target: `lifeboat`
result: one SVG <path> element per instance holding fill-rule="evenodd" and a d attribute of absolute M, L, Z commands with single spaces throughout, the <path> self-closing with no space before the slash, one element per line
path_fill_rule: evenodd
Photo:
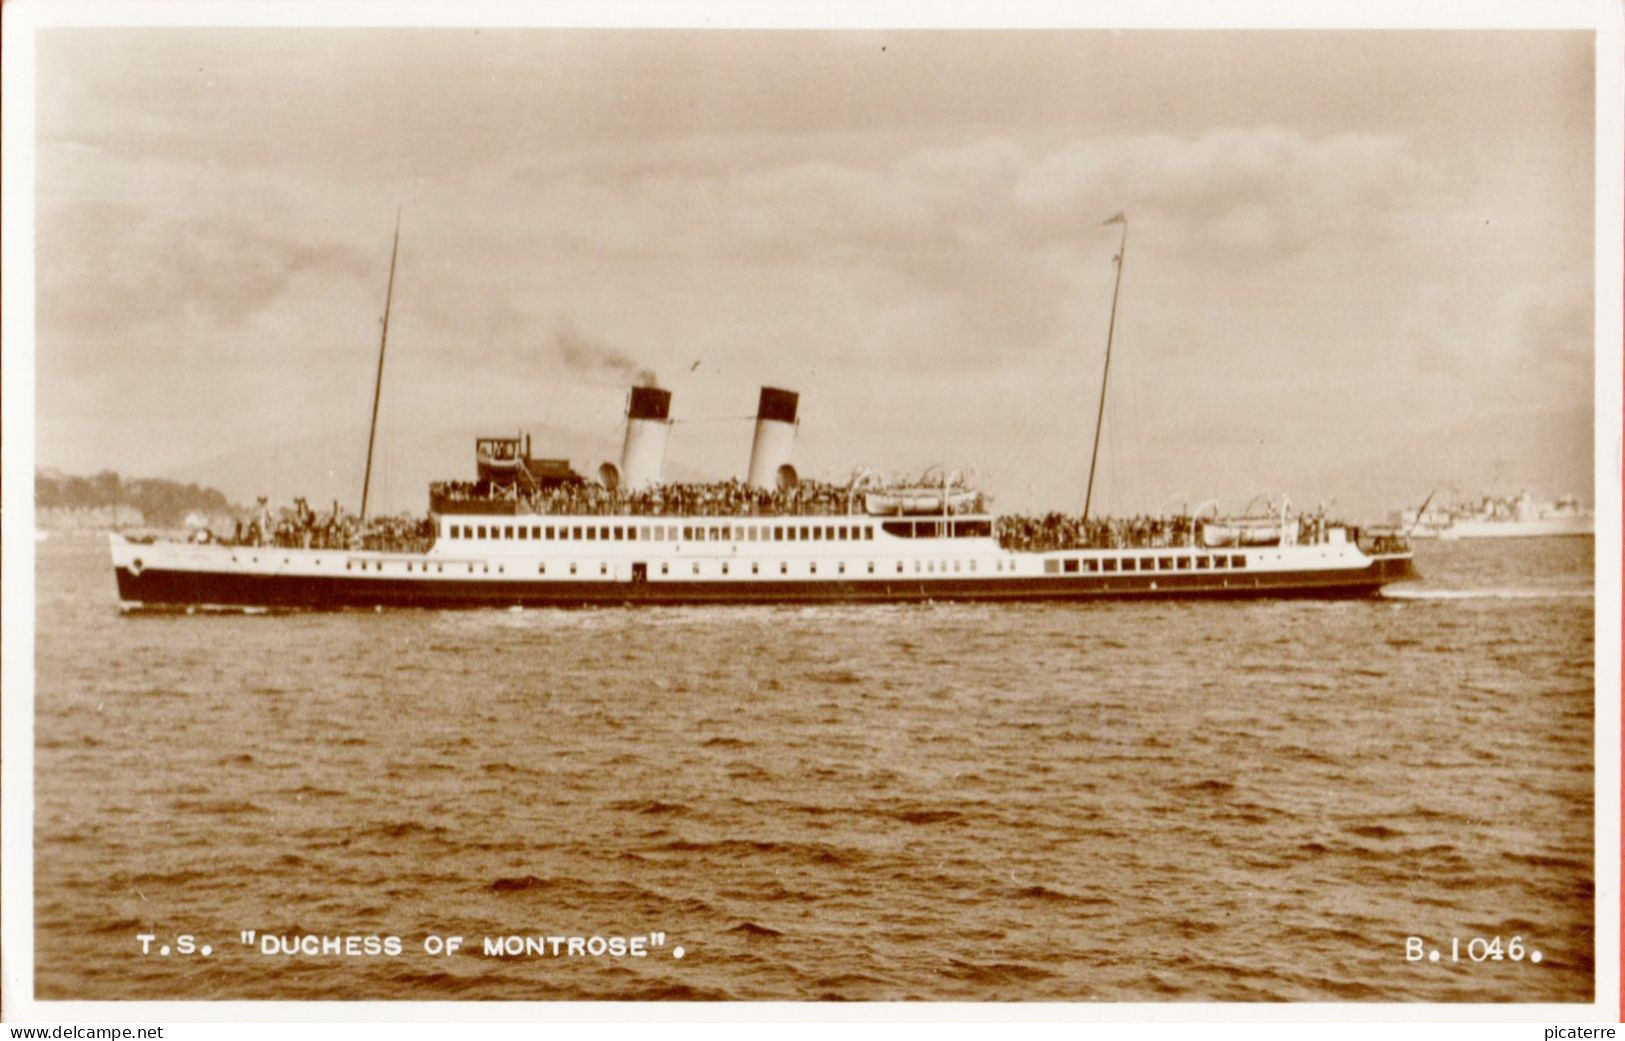
<path fill-rule="evenodd" d="M 1203 545 L 1210 548 L 1240 546 L 1252 547 L 1278 545 L 1282 542 L 1282 530 L 1280 524 L 1273 520 L 1254 522 L 1238 521 L 1207 522 L 1202 525 L 1201 540 Z"/>
<path fill-rule="evenodd" d="M 972 490 L 949 490 L 945 493 L 942 488 L 920 487 L 902 487 L 864 493 L 865 510 L 871 515 L 897 515 L 975 512 L 978 501 L 978 493 Z"/>

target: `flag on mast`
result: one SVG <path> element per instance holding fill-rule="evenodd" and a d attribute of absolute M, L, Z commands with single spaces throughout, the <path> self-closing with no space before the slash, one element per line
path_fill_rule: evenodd
<path fill-rule="evenodd" d="M 1102 223 L 1102 226 L 1114 224 L 1126 224 L 1126 217 L 1125 212 L 1120 210 L 1113 216 Z"/>

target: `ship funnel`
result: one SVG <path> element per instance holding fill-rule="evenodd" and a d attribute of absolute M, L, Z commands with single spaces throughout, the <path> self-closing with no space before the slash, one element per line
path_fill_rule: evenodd
<path fill-rule="evenodd" d="M 669 427 L 670 391 L 653 386 L 639 386 L 632 389 L 628 406 L 626 427 L 618 478 L 620 487 L 629 492 L 640 491 L 660 482 Z"/>
<path fill-rule="evenodd" d="M 752 487 L 771 491 L 779 488 L 786 479 L 793 486 L 796 472 L 789 462 L 795 438 L 799 395 L 795 392 L 771 387 L 762 387 L 760 397 L 747 481 Z"/>

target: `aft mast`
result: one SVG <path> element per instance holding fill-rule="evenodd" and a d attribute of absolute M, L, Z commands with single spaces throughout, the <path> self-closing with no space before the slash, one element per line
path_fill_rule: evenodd
<path fill-rule="evenodd" d="M 1125 212 L 1119 211 L 1116 215 L 1104 222 L 1103 226 L 1116 223 L 1123 225 L 1120 247 L 1114 259 L 1117 268 L 1109 322 L 1105 360 L 1089 474 L 1082 520 L 1086 524 L 1089 516 L 1105 406 L 1117 307 L 1126 248 L 1127 222 Z"/>
<path fill-rule="evenodd" d="M 365 522 L 367 516 L 369 491 L 380 399 L 389 321 L 399 241 L 400 211 L 398 207 L 386 300 L 386 309 L 384 314 L 372 412 L 360 514 L 360 521 Z"/>

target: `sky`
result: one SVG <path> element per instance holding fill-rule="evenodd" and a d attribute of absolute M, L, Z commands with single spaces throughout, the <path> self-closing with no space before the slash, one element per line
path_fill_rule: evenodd
<path fill-rule="evenodd" d="M 395 219 L 401 233 L 379 431 L 384 506 L 422 510 L 428 480 L 471 475 L 473 432 L 536 431 L 538 455 L 566 455 L 586 474 L 617 455 L 627 386 L 649 374 L 674 392 L 670 471 L 687 477 L 743 475 L 760 385 L 802 393 L 795 461 L 804 475 L 844 481 L 859 465 L 907 475 L 939 463 L 969 471 L 1003 509 L 1080 509 L 1097 407 L 1121 226 L 1101 223 L 1123 210 L 1128 231 L 1095 508 L 1123 513 L 1284 492 L 1368 512 L 1415 502 L 1431 490 L 1592 494 L 1594 51 L 1590 33 L 1556 31 L 260 29 L 42 29 L 37 46 L 37 463 L 62 470 L 208 478 L 244 502 L 257 491 L 357 502 Z"/>

